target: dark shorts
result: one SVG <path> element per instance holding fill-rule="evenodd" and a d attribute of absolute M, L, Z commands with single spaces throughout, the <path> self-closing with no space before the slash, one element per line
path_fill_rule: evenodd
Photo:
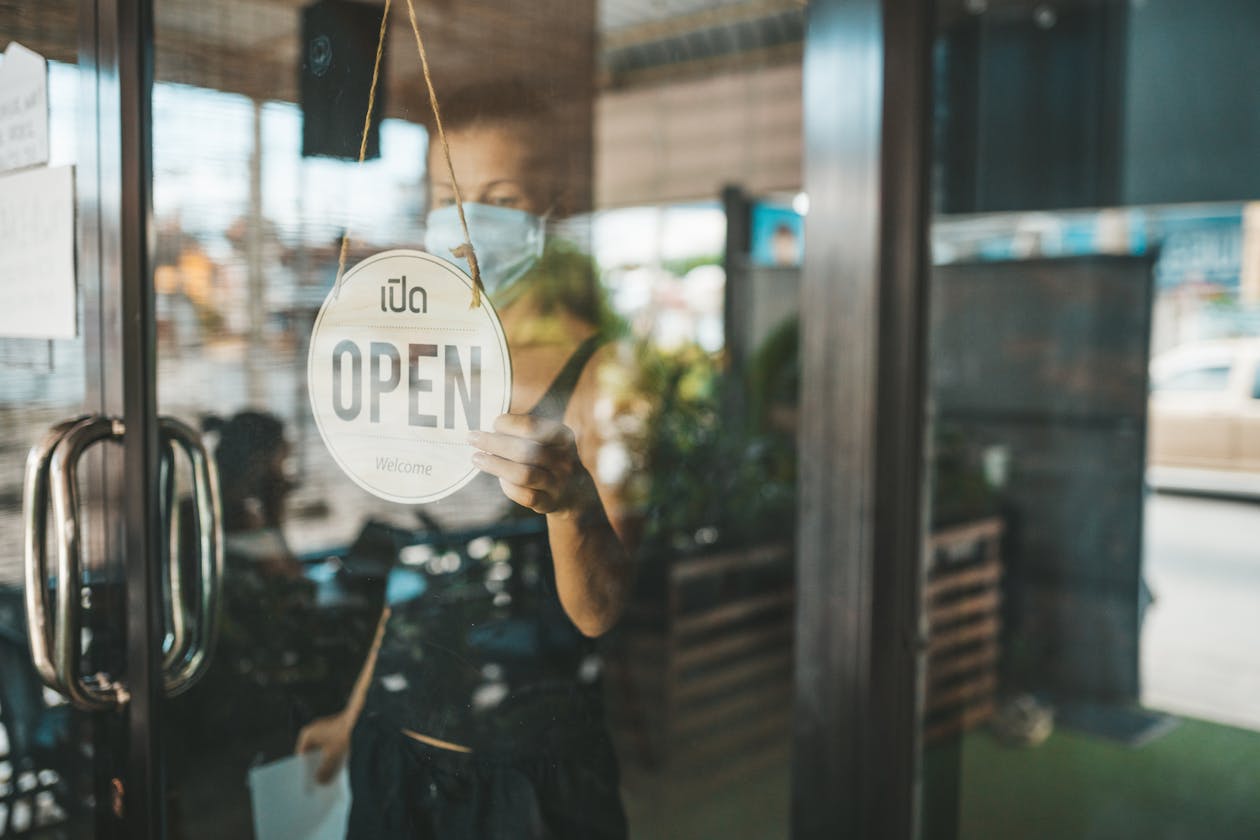
<path fill-rule="evenodd" d="M 353 732 L 349 764 L 352 798 L 347 840 L 592 840 L 626 840 L 627 827 L 620 797 L 616 758 L 606 733 L 596 733 L 559 755 L 507 759 L 452 752 L 416 741 L 380 720 L 365 715 Z"/>

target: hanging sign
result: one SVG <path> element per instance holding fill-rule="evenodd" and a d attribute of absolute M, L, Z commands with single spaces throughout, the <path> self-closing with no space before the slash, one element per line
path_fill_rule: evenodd
<path fill-rule="evenodd" d="M 47 164 L 49 159 L 49 117 L 47 87 L 47 63 L 41 55 L 12 41 L 0 57 L 0 172 Z"/>
<path fill-rule="evenodd" d="M 376 254 L 349 270 L 325 300 L 313 327 L 308 358 L 308 390 L 314 418 L 325 443 L 338 465 L 360 486 L 378 497 L 401 503 L 424 503 L 439 500 L 466 485 L 477 472 L 466 437 L 471 430 L 488 430 L 493 419 L 509 410 L 512 379 L 510 358 L 502 327 L 492 306 L 483 298 L 479 307 L 469 307 L 473 281 L 451 263 L 420 251 L 395 250 Z"/>

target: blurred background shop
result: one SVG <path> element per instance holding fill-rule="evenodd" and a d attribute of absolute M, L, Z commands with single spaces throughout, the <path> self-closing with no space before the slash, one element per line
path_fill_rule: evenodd
<path fill-rule="evenodd" d="M 849 563 L 847 546 L 812 555 L 801 534 L 832 518 L 875 523 L 875 505 L 821 493 L 801 474 L 867 451 L 890 415 L 861 405 L 873 428 L 823 441 L 805 408 L 891 357 L 822 357 L 845 343 L 821 326 L 893 319 L 875 308 L 827 312 L 802 301 L 862 268 L 834 257 L 871 233 L 836 209 L 869 195 L 858 152 L 821 135 L 831 115 L 891 133 L 858 100 L 872 90 L 919 122 L 926 211 L 879 222 L 912 227 L 923 247 L 926 299 L 909 329 L 925 352 L 915 507 L 924 526 L 904 584 L 919 637 L 896 640 L 918 676 L 897 696 L 915 715 L 888 747 L 889 765 L 914 777 L 905 799 L 889 799 L 921 838 L 1254 838 L 1260 830 L 1260 247 L 1260 5 L 1248 0 L 813 0 L 614 0 L 551 2 L 416 0 L 439 91 L 510 75 L 539 90 L 551 107 L 547 135 L 570 163 L 574 212 L 547 231 L 588 257 L 624 347 L 625 371 L 600 415 L 619 433 L 598 457 L 601 474 L 637 477 L 632 496 L 646 524 L 634 601 L 602 642 L 599 665 L 631 836 L 638 839 L 813 837 L 811 815 L 872 794 L 884 776 L 817 778 L 808 759 L 836 745 L 819 738 L 818 672 L 838 681 L 851 661 L 810 661 L 820 636 L 849 632 L 875 665 L 874 602 L 823 625 L 801 603 L 828 583 L 817 570 Z M 120 837 L 136 817 L 122 807 L 133 786 L 165 802 L 161 837 L 252 837 L 266 804 L 250 796 L 254 770 L 286 757 L 301 726 L 344 704 L 383 602 L 467 580 L 498 593 L 510 558 L 535 537 L 432 516 L 361 492 L 340 470 L 311 419 L 305 366 L 313 321 L 333 285 L 343 235 L 350 261 L 424 242 L 429 111 L 404 2 L 393 2 L 368 159 L 356 162 L 382 3 L 351 0 L 54 0 L 0 3 L 0 50 L 15 41 L 48 59 L 49 166 L 76 165 L 77 338 L 0 337 L 0 837 Z M 156 412 L 198 429 L 220 472 L 226 561 L 218 647 L 195 687 L 162 705 L 160 725 L 66 702 L 67 679 L 101 690 L 129 669 L 128 489 L 119 446 L 92 448 L 80 469 L 84 542 L 78 619 L 85 652 L 50 685 L 31 650 L 59 640 L 58 574 L 29 568 L 27 452 L 57 423 L 84 413 L 122 416 L 129 381 L 139 378 L 156 389 Z M 910 47 L 867 26 L 883 10 L 929 21 L 927 104 L 880 78 L 827 77 L 825 58 L 895 57 Z M 160 638 L 167 652 L 207 617 L 189 532 L 161 546 Z M 153 58 L 149 138 L 128 141 L 117 114 L 144 90 L 115 84 L 111 70 L 137 55 Z M 153 374 L 128 362 L 122 291 L 139 282 L 151 293 Z M 159 518 L 162 529 L 198 515 L 191 471 L 180 456 Z M 146 236 L 123 223 L 129 174 L 152 185 Z M 109 24 L 152 6 L 153 32 L 138 51 Z M 149 778 L 131 777 L 136 729 L 166 763 Z M 139 241 L 150 256 L 145 277 L 126 277 L 121 255 Z M 135 144 L 151 152 L 151 175 L 117 162 Z M 41 632 L 27 618 L 41 596 L 51 609 Z M 48 565 L 58 557 L 54 522 L 46 530 Z M 345 75 L 318 72 L 327 49 Z M 172 595 L 170 569 L 191 577 Z M 841 172 L 843 191 L 816 173 Z"/>

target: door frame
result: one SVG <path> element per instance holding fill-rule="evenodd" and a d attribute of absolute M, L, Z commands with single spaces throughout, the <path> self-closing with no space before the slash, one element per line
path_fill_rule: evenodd
<path fill-rule="evenodd" d="M 128 776 L 131 787 L 126 796 L 126 819 L 130 837 L 145 840 L 163 836 L 166 797 L 160 738 L 163 701 L 162 642 L 162 522 L 159 485 L 156 353 L 152 244 L 148 239 L 152 224 L 152 104 L 154 49 L 152 0 L 101 0 L 103 6 L 112 10 L 118 19 L 121 165 L 121 304 L 122 414 L 125 426 L 123 468 L 127 478 L 123 512 L 126 525 L 125 557 L 128 610 L 128 678 L 130 682 Z"/>
<path fill-rule="evenodd" d="M 158 485 L 154 292 L 152 282 L 151 230 L 153 33 L 153 0 L 79 0 L 79 59 L 82 103 L 79 110 L 77 181 L 79 215 L 78 265 L 84 284 L 85 411 L 123 419 L 126 428 L 121 459 L 92 460 L 86 480 L 94 496 L 122 506 L 106 515 L 93 506 L 87 531 L 91 556 L 104 558 L 108 568 L 120 570 L 125 587 L 125 662 L 122 675 L 131 697 L 123 713 L 94 713 L 95 753 L 96 837 L 144 840 L 162 837 L 165 798 L 159 738 L 162 694 L 162 633 L 161 530 Z"/>

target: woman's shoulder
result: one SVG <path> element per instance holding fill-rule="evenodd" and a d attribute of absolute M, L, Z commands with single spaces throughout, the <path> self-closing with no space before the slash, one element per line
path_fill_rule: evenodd
<path fill-rule="evenodd" d="M 588 427 L 600 413 L 607 419 L 618 413 L 617 407 L 623 402 L 625 396 L 633 392 L 635 381 L 634 349 L 631 343 L 622 337 L 592 333 L 588 340 L 595 344 L 580 374 L 576 379 L 566 419 L 573 427 Z"/>

